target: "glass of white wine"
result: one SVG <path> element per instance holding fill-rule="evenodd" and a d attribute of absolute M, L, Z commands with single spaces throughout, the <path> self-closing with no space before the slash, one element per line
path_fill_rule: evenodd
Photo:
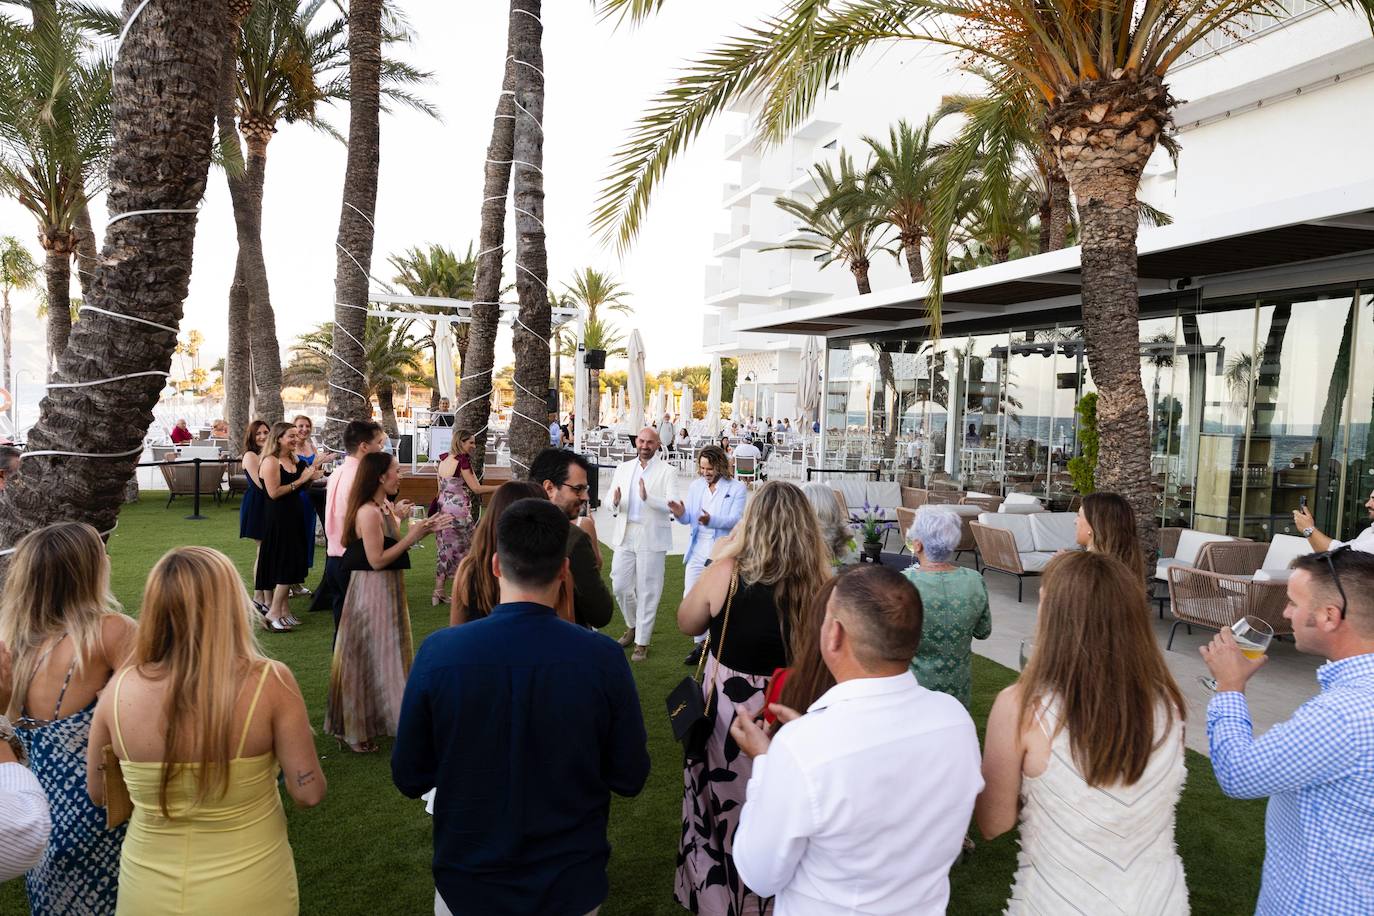
<path fill-rule="evenodd" d="M 1024 639 L 1020 641 L 1019 654 L 1020 670 L 1024 671 L 1035 649 L 1035 644 L 1029 639 Z"/>
<path fill-rule="evenodd" d="M 1230 628 L 1234 638 L 1243 655 L 1252 660 L 1258 659 L 1265 654 L 1274 637 L 1273 628 L 1263 620 L 1252 616 L 1245 616 L 1233 623 Z M 1216 682 L 1214 678 L 1205 676 L 1198 679 L 1203 686 L 1212 691 L 1216 691 Z"/>
<path fill-rule="evenodd" d="M 427 515 L 427 507 L 417 504 L 412 507 L 410 515 L 412 523 L 425 519 Z M 413 545 L 415 548 L 424 549 L 423 541 L 419 541 Z"/>

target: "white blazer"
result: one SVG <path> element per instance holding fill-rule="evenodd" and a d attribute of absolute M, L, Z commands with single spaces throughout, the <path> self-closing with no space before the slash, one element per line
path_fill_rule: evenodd
<path fill-rule="evenodd" d="M 668 506 L 669 501 L 680 501 L 676 469 L 655 455 L 644 469 L 643 480 L 648 495 L 640 520 L 646 531 L 648 550 L 667 552 L 672 546 L 672 516 Z M 618 548 L 623 545 L 627 526 L 630 495 L 630 482 L 639 459 L 635 457 L 617 466 L 608 489 L 602 491 L 610 502 L 617 488 L 621 490 L 621 500 L 615 514 L 611 545 Z"/>

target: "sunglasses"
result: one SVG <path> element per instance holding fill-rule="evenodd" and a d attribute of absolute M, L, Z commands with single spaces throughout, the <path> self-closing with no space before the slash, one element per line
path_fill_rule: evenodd
<path fill-rule="evenodd" d="M 1353 548 L 1348 544 L 1344 544 L 1339 547 L 1315 555 L 1325 561 L 1330 572 L 1331 576 L 1341 598 L 1340 616 L 1342 620 L 1346 618 L 1348 600 L 1335 565 L 1333 561 L 1334 557 Z"/>

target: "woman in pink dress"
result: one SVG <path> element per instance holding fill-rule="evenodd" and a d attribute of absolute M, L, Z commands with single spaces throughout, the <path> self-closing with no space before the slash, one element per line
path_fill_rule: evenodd
<path fill-rule="evenodd" d="M 459 429 L 455 435 L 456 449 L 440 462 L 438 470 L 438 487 L 437 512 L 453 516 L 455 522 L 451 526 L 436 533 L 437 544 L 436 583 L 432 598 L 432 607 L 449 601 L 447 581 L 455 574 L 459 564 L 470 548 L 476 522 L 472 497 L 495 491 L 498 487 L 481 484 L 473 472 L 470 457 L 476 447 L 475 436 L 466 430 Z"/>

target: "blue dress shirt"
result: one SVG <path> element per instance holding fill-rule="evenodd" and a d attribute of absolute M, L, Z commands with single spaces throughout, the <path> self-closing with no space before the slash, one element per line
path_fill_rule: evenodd
<path fill-rule="evenodd" d="M 606 869 L 611 849 L 606 837 L 611 792 L 632 797 L 642 789 L 650 769 L 646 735 L 634 680 L 622 649 L 610 638 L 558 619 L 552 609 L 531 602 L 496 605 L 489 617 L 434 633 L 422 644 L 407 682 L 392 760 L 393 783 L 412 799 L 435 787 L 433 872 L 438 891 L 454 914 L 537 914 L 581 916 L 601 904 L 608 893 Z"/>
<path fill-rule="evenodd" d="M 1322 692 L 1299 707 L 1291 719 L 1277 724 L 1256 740 L 1243 693 L 1219 692 L 1208 705 L 1208 730 L 1212 761 L 1219 784 L 1228 796 L 1242 798 L 1270 797 L 1266 819 L 1266 851 L 1257 916 L 1374 914 L 1374 653 L 1327 663 L 1316 671 Z"/>

